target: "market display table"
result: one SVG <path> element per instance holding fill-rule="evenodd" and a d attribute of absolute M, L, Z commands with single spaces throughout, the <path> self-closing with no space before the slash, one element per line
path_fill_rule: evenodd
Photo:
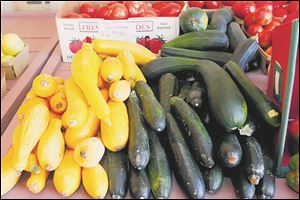
<path fill-rule="evenodd" d="M 30 174 L 25 171 L 20 180 L 16 186 L 12 190 L 2 197 L 2 198 L 6 199 L 11 198 L 32 198 L 30 199 L 39 198 L 39 199 L 46 198 L 62 198 L 62 196 L 57 193 L 54 187 L 51 174 L 47 181 L 45 189 L 39 194 L 33 194 L 28 191 L 26 187 L 26 182 Z M 57 45 L 40 73 L 46 73 L 51 74 L 55 76 L 59 76 L 65 79 L 71 75 L 70 68 L 70 63 L 66 63 L 62 62 L 61 58 L 61 54 L 59 45 Z M 224 178 L 224 182 L 222 188 L 218 193 L 214 194 L 206 194 L 205 198 L 218 199 L 236 199 L 237 197 L 235 194 L 230 178 Z M 276 193 L 274 198 L 283 199 L 298 199 L 299 195 L 288 188 L 285 182 L 285 179 L 276 178 Z M 18 123 L 16 116 L 14 116 L 1 138 L 1 157 L 3 157 L 6 152 L 11 145 L 11 136 L 14 129 Z M 267 76 L 263 75 L 259 70 L 255 72 L 248 73 L 248 76 L 261 90 L 266 91 L 267 87 Z M 181 190 L 177 184 L 177 183 L 175 178 L 173 174 L 173 185 L 172 192 L 170 198 L 187 198 Z M 89 198 L 81 183 L 80 188 L 71 196 L 68 198 L 77 198 L 75 199 Z M 102 159 L 101 163 L 106 168 L 106 158 L 105 155 Z M 129 191 L 126 198 L 130 198 Z M 110 198 L 110 194 L 107 194 L 106 198 Z M 1 104 L 2 107 L 2 101 Z"/>

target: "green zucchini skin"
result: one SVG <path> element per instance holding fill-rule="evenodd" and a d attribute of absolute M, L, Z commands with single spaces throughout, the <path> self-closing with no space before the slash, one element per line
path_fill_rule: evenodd
<path fill-rule="evenodd" d="M 242 148 L 237 137 L 236 137 L 235 133 L 224 133 L 221 137 L 218 148 L 218 157 L 223 166 L 227 168 L 233 168 L 240 164 L 240 163 L 242 159 L 243 151 L 242 153 Z"/>
<path fill-rule="evenodd" d="M 224 8 L 216 11 L 212 16 L 212 17 L 209 28 L 211 30 L 215 30 L 220 31 L 225 33 L 227 30 L 227 25 L 231 20 L 232 22 L 233 17 L 233 13 L 232 13 L 231 9 Z"/>
<path fill-rule="evenodd" d="M 151 154 L 149 162 L 147 166 L 146 170 L 150 183 L 153 196 L 157 199 L 168 199 L 170 195 L 172 188 L 172 174 L 170 170 L 167 158 L 167 156 L 163 147 L 162 147 L 157 134 L 154 131 L 150 130 L 148 131 Z"/>
<path fill-rule="evenodd" d="M 175 114 L 178 119 L 185 130 L 187 140 L 190 146 L 191 152 L 198 163 L 204 166 L 209 168 L 214 167 L 215 163 L 213 159 L 213 145 L 210 137 L 200 118 L 199 118 L 197 114 L 185 101 L 181 99 L 176 97 L 172 97 L 170 101 Z"/>
<path fill-rule="evenodd" d="M 129 185 L 130 191 L 132 195 L 135 199 L 149 199 L 151 194 L 151 189 L 149 180 L 146 172 L 144 169 L 140 170 L 134 169 L 131 165 L 129 172 Z"/>
<path fill-rule="evenodd" d="M 198 31 L 183 34 L 170 41 L 163 45 L 163 47 L 174 47 L 187 49 L 202 50 L 226 50 L 229 45 L 229 41 L 227 36 L 224 32 L 213 30 L 204 30 L 206 31 L 196 32 Z"/>
<path fill-rule="evenodd" d="M 170 110 L 171 106 L 169 101 L 171 97 L 177 95 L 178 85 L 178 81 L 175 75 L 174 75 L 170 73 L 165 73 L 167 74 L 162 75 L 159 80 L 159 101 L 163 108 L 165 112 L 170 112 Z"/>
<path fill-rule="evenodd" d="M 255 58 L 257 51 L 259 46 L 257 41 L 255 40 L 257 39 L 249 38 L 239 44 L 234 51 L 231 58 L 230 57 L 230 61 L 237 63 L 243 71 L 247 71 L 248 69 L 248 63 Z"/>
<path fill-rule="evenodd" d="M 233 21 L 228 24 L 228 29 L 227 33 L 229 40 L 230 45 L 233 50 L 235 50 L 238 46 L 238 45 L 248 39 L 240 27 L 240 25 L 236 22 Z"/>
<path fill-rule="evenodd" d="M 128 187 L 127 178 L 128 178 L 127 167 L 128 163 L 127 162 L 127 151 L 126 153 L 124 149 L 118 152 L 112 152 L 108 150 L 107 151 L 107 164 L 108 172 L 109 188 L 109 192 L 112 198 L 115 199 L 122 199 L 126 197 Z"/>
<path fill-rule="evenodd" d="M 131 93 L 127 102 L 128 113 L 129 117 L 129 135 L 128 154 L 131 165 L 135 168 L 140 169 L 144 169 L 147 165 L 149 161 L 150 157 L 150 153 L 149 140 L 147 131 L 142 113 L 140 106 L 140 102 L 134 90 Z"/>
<path fill-rule="evenodd" d="M 171 155 L 167 156 L 171 158 L 173 170 L 175 176 L 177 180 L 177 182 L 180 187 L 186 194 L 189 197 L 187 198 L 200 199 L 204 198 L 205 194 L 205 184 L 203 179 L 202 174 L 197 164 L 192 156 L 190 152 L 180 129 L 171 113 L 166 113 L 167 124 L 167 128 L 166 128 L 168 136 L 168 141 L 170 145 L 171 149 Z"/>
<path fill-rule="evenodd" d="M 281 122 L 281 115 L 280 111 L 277 106 L 273 103 L 269 97 L 265 94 L 250 81 L 246 75 L 240 68 L 237 63 L 232 62 L 228 62 L 224 67 L 224 68 L 232 78 L 240 89 L 240 90 L 245 98 L 249 107 L 250 113 L 259 121 L 263 123 L 272 127 L 278 127 Z"/>
<path fill-rule="evenodd" d="M 162 57 L 167 57 L 172 56 L 179 57 L 183 57 L 195 59 L 200 59 L 209 60 L 213 61 L 222 66 L 229 61 L 232 56 L 232 54 L 227 52 L 221 51 L 203 51 L 186 49 L 173 47 L 164 47 L 161 49 L 161 53 L 160 53 Z"/>
<path fill-rule="evenodd" d="M 202 168 L 201 169 L 203 173 L 203 177 L 205 182 L 207 192 L 210 193 L 217 193 L 220 189 L 222 187 L 223 181 L 223 175 L 222 168 L 217 165 L 216 165 L 210 169 L 204 167 Z"/>
<path fill-rule="evenodd" d="M 246 175 L 247 175 L 249 182 L 253 184 L 254 185 L 258 185 L 261 178 L 262 179 L 264 175 L 264 164 L 261 146 L 260 145 L 256 139 L 252 136 L 249 137 L 245 136 L 241 136 L 240 139 L 243 152 L 242 165 Z"/>
<path fill-rule="evenodd" d="M 166 123 L 165 115 L 164 112 L 163 108 L 154 95 L 150 87 L 143 81 L 138 81 L 135 86 L 135 90 L 141 102 L 144 116 L 145 120 L 152 130 L 156 131 L 157 132 L 161 132 L 165 129 Z"/>
<path fill-rule="evenodd" d="M 184 99 L 182 100 L 186 99 L 186 98 L 191 87 L 191 83 L 187 81 L 185 81 L 180 85 L 182 85 L 180 89 L 179 94 L 176 96 L 179 98 Z"/>
<path fill-rule="evenodd" d="M 201 108 L 204 98 L 205 94 L 205 90 L 204 87 L 201 86 L 199 81 L 195 81 L 192 85 L 188 94 L 186 98 L 186 102 L 190 104 L 193 108 Z"/>

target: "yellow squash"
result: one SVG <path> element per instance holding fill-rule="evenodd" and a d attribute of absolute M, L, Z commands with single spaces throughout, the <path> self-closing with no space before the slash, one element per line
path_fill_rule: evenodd
<path fill-rule="evenodd" d="M 33 90 L 38 96 L 46 98 L 51 96 L 56 92 L 57 84 L 57 83 L 54 78 L 50 75 L 44 74 L 40 74 L 33 80 L 32 87 Z"/>
<path fill-rule="evenodd" d="M 109 101 L 109 105 L 111 110 L 111 114 L 112 126 L 108 126 L 104 123 L 101 122 L 101 138 L 103 143 L 105 147 L 114 152 L 118 151 L 122 149 L 126 146 L 128 139 L 129 134 L 128 115 L 126 106 L 124 102 L 121 102 Z"/>
<path fill-rule="evenodd" d="M 121 80 L 113 83 L 112 84 L 109 89 L 109 96 L 112 100 L 117 101 L 124 101 L 129 97 L 131 90 L 131 86 L 129 81 L 125 80 Z"/>
<path fill-rule="evenodd" d="M 2 196 L 11 190 L 17 183 L 20 177 L 20 173 L 19 173 L 14 169 L 12 167 L 12 158 L 14 153 L 14 149 L 11 147 L 6 154 L 1 160 L 1 196 Z"/>
<path fill-rule="evenodd" d="M 19 172 L 23 171 L 26 167 L 28 158 L 33 149 L 38 142 L 41 137 L 46 129 L 49 123 L 50 114 L 48 108 L 42 103 L 38 103 L 27 109 L 29 110 L 25 113 L 24 118 L 21 122 L 20 132 L 16 135 L 18 135 L 14 142 L 14 151 L 15 151 L 12 162 L 13 164 L 13 168 Z"/>
<path fill-rule="evenodd" d="M 81 50 L 77 52 L 72 61 L 71 66 L 72 76 L 77 85 L 81 88 L 89 104 L 98 118 L 102 120 L 107 120 L 108 124 L 109 122 L 110 110 L 98 87 L 98 74 L 100 67 L 100 61 L 96 53 L 92 49 L 90 45 L 84 44 Z"/>
<path fill-rule="evenodd" d="M 34 89 L 31 89 L 26 95 L 25 99 L 27 100 L 31 99 L 38 96 L 36 94 L 33 90 Z"/>
<path fill-rule="evenodd" d="M 141 80 L 142 81 L 147 82 L 146 79 L 143 74 L 139 67 L 136 65 L 135 64 L 136 74 L 136 75 L 134 79 L 135 81 L 136 82 Z"/>
<path fill-rule="evenodd" d="M 57 85 L 63 85 L 64 83 L 64 79 L 60 77 L 56 76 L 54 78 L 55 82 L 56 80 Z"/>
<path fill-rule="evenodd" d="M 89 108 L 88 113 L 88 117 L 86 121 L 83 126 L 76 128 L 78 127 L 69 127 L 66 131 L 65 135 L 64 135 L 66 146 L 71 149 L 74 149 L 77 144 L 83 139 L 90 137 L 92 137 L 96 135 L 100 125 L 100 121 L 96 116 L 92 110 L 93 109 Z"/>
<path fill-rule="evenodd" d="M 26 184 L 27 189 L 31 192 L 36 194 L 41 192 L 45 187 L 47 178 L 48 178 L 49 172 L 43 169 L 42 169 L 40 173 L 38 174 L 36 174 L 32 172 L 31 175 L 27 181 Z"/>
<path fill-rule="evenodd" d="M 80 88 L 77 86 L 72 77 L 71 77 L 66 80 L 65 85 L 65 91 L 67 99 L 68 105 L 66 110 L 62 116 L 62 123 L 65 128 L 70 127 L 78 127 L 82 126 L 85 122 L 87 118 L 88 112 L 88 105 L 85 97 Z"/>
<path fill-rule="evenodd" d="M 103 62 L 102 67 L 101 65 L 101 70 L 100 72 L 102 77 L 106 82 L 111 83 L 119 80 L 122 78 L 124 70 L 121 61 L 114 57 L 107 57 Z"/>
<path fill-rule="evenodd" d="M 135 61 L 133 56 L 130 51 L 123 51 L 119 53 L 117 57 L 121 62 L 123 65 L 124 72 L 123 75 L 124 78 L 129 81 L 129 80 L 133 80 L 136 74 L 136 70 L 134 64 L 135 66 Z"/>
<path fill-rule="evenodd" d="M 55 188 L 57 192 L 65 197 L 67 197 L 71 195 L 79 188 L 81 180 L 81 168 L 75 161 L 73 157 L 73 153 L 75 153 L 71 150 L 66 150 L 62 161 L 59 166 L 54 172 L 53 181 Z"/>
<path fill-rule="evenodd" d="M 17 117 L 20 121 L 21 120 L 24 118 L 25 111 L 26 113 L 28 109 L 33 105 L 38 103 L 42 103 L 46 105 L 48 108 L 49 106 L 49 104 L 47 100 L 39 97 L 33 97 L 26 101 L 21 105 L 17 111 Z"/>
<path fill-rule="evenodd" d="M 103 167 L 99 164 L 96 165 L 96 166 L 89 168 L 83 168 L 82 173 L 82 179 L 83 185 L 86 191 L 92 198 L 97 199 L 101 199 L 105 198 L 106 194 L 108 190 L 108 179 L 107 174 Z"/>
<path fill-rule="evenodd" d="M 35 153 L 31 153 L 29 157 L 28 156 L 27 164 L 26 168 L 24 170 L 28 172 L 33 172 L 31 173 L 39 174 L 41 171 L 41 169 L 38 162 L 37 157 Z"/>
<path fill-rule="evenodd" d="M 52 111 L 58 114 L 60 114 L 64 113 L 67 108 L 67 99 L 62 96 L 61 94 L 57 93 L 51 97 L 50 100 L 50 107 Z"/>
<path fill-rule="evenodd" d="M 55 170 L 59 165 L 62 160 L 64 153 L 65 149 L 65 145 L 64 138 L 61 131 L 62 124 L 60 119 L 51 119 L 50 123 L 48 127 L 42 136 L 38 144 L 37 153 L 38 160 L 40 165 L 44 170 L 51 171 Z"/>
<path fill-rule="evenodd" d="M 55 118 L 57 119 L 61 119 L 61 115 L 60 115 L 56 113 L 51 110 L 50 111 L 50 119 L 55 119 Z"/>
<path fill-rule="evenodd" d="M 96 53 L 106 54 L 112 56 L 116 56 L 121 52 L 125 50 L 127 50 L 131 52 L 136 62 L 137 63 L 143 65 L 152 60 L 156 59 L 158 57 L 149 50 L 143 46 L 133 42 L 121 41 L 117 40 L 101 39 L 96 39 L 94 40 L 93 40 L 92 44 Z"/>
<path fill-rule="evenodd" d="M 75 146 L 74 153 L 74 158 L 78 165 L 80 165 L 82 167 L 87 167 L 85 168 L 93 167 L 99 163 L 104 154 L 105 150 L 105 148 L 100 138 L 98 137 L 89 137 L 91 138 L 87 138 L 81 141 Z"/>

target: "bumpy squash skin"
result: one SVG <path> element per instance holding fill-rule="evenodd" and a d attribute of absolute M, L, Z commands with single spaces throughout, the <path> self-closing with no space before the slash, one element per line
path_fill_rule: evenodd
<path fill-rule="evenodd" d="M 37 153 L 37 157 L 40 165 L 44 170 L 51 171 L 55 170 L 59 165 L 63 158 L 64 153 L 65 149 L 65 145 L 64 138 L 62 134 L 61 129 L 62 125 L 61 120 L 57 119 L 52 119 L 48 127 L 45 132 L 42 136 L 38 144 Z"/>
<path fill-rule="evenodd" d="M 135 61 L 133 55 L 129 52 L 131 51 L 124 51 L 120 53 L 119 53 L 117 57 L 121 62 L 122 62 L 124 71 L 123 75 L 124 79 L 129 80 L 133 80 L 136 74 Z"/>
<path fill-rule="evenodd" d="M 31 175 L 27 181 L 26 184 L 27 189 L 31 192 L 36 194 L 41 192 L 45 187 L 47 178 L 48 178 L 49 172 L 45 170 L 42 169 L 40 173 L 38 174 L 34 174 L 36 173 L 32 172 Z"/>
<path fill-rule="evenodd" d="M 48 108 L 42 103 L 38 103 L 29 108 L 29 109 L 25 114 L 24 118 L 21 123 L 21 129 L 19 133 L 18 132 L 18 137 L 15 141 L 14 146 L 14 154 L 12 162 L 14 169 L 20 172 L 25 169 L 27 164 L 27 160 L 31 152 L 40 139 L 47 127 L 48 127 L 50 116 Z"/>
<path fill-rule="evenodd" d="M 127 110 L 126 106 L 124 102 L 117 102 L 110 100 L 108 103 L 109 106 L 111 111 L 111 119 L 112 125 L 108 126 L 105 122 L 101 121 L 101 136 L 103 143 L 105 147 L 114 152 L 123 149 L 126 145 L 128 141 L 129 135 L 129 122 Z"/>
<path fill-rule="evenodd" d="M 81 179 L 81 168 L 75 161 L 73 157 L 73 153 L 75 153 L 71 150 L 66 150 L 62 161 L 59 166 L 54 172 L 53 181 L 56 191 L 64 197 L 67 197 L 71 195 L 79 188 Z"/>
<path fill-rule="evenodd" d="M 49 106 L 49 104 L 47 100 L 40 97 L 34 97 L 26 101 L 21 105 L 17 111 L 17 117 L 20 121 L 25 118 L 24 117 L 25 114 L 31 106 L 36 104 L 39 103 L 44 103 L 48 108 Z"/>
<path fill-rule="evenodd" d="M 122 62 L 118 59 L 114 57 L 107 57 L 102 64 L 100 72 L 102 77 L 107 83 L 111 83 L 119 80 L 122 78 L 124 71 Z"/>
<path fill-rule="evenodd" d="M 81 140 L 86 138 L 95 136 L 100 127 L 100 121 L 94 113 L 90 107 L 89 107 L 87 120 L 86 121 L 81 127 L 69 127 L 64 135 L 66 146 L 71 149 L 74 149 L 75 147 L 79 142 Z"/>
<path fill-rule="evenodd" d="M 62 121 L 63 125 L 65 128 L 72 127 L 78 127 L 82 126 L 85 122 L 87 118 L 88 114 L 88 105 L 85 97 L 80 88 L 77 86 L 72 77 L 71 77 L 66 80 L 65 85 L 65 91 L 68 103 L 68 104 L 67 108 L 65 112 L 62 116 Z"/>
<path fill-rule="evenodd" d="M 17 183 L 19 180 L 21 174 L 16 171 L 12 166 L 12 159 L 14 152 L 14 150 L 12 146 L 1 160 L 1 197 L 11 190 Z"/>
<path fill-rule="evenodd" d="M 106 102 L 98 88 L 98 75 L 100 63 L 100 60 L 97 55 L 90 46 L 84 45 L 81 50 L 75 54 L 74 58 L 73 58 L 71 66 L 72 76 L 75 82 L 84 94 L 88 102 L 91 106 L 94 112 L 99 119 L 104 119 L 110 116 L 110 110 Z"/>
<path fill-rule="evenodd" d="M 119 101 L 117 102 L 124 101 L 129 97 L 131 90 L 130 82 L 126 80 L 120 80 L 111 84 L 111 86 L 109 88 L 109 97 L 114 101 Z"/>

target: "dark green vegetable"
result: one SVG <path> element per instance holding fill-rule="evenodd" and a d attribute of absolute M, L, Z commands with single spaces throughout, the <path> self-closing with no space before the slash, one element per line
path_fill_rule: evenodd
<path fill-rule="evenodd" d="M 247 38 L 243 31 L 238 23 L 233 21 L 228 24 L 228 28 L 227 35 L 228 36 L 230 45 L 233 50 L 235 50 L 238 46 L 238 45 L 246 40 L 247 40 Z"/>
<path fill-rule="evenodd" d="M 150 160 L 148 164 L 146 169 L 147 173 L 150 183 L 153 196 L 157 199 L 168 199 L 170 195 L 172 188 L 172 174 L 170 170 L 166 154 L 162 146 L 156 133 L 151 130 L 148 130 L 149 140 L 151 153 Z"/>
<path fill-rule="evenodd" d="M 126 197 L 128 185 L 127 187 L 127 153 L 124 149 L 118 152 L 112 152 L 108 150 L 107 151 L 107 166 L 108 172 L 109 188 L 109 192 L 112 198 L 115 199 L 122 199 Z"/>
<path fill-rule="evenodd" d="M 166 43 L 163 47 L 173 47 L 189 49 L 202 50 L 226 50 L 229 45 L 229 41 L 228 38 L 225 33 L 219 31 L 211 30 L 204 30 L 206 31 L 196 32 L 198 31 L 183 34 L 170 41 Z"/>
<path fill-rule="evenodd" d="M 195 8 L 190 8 L 183 12 L 181 14 L 179 18 L 179 23 L 181 28 L 185 33 L 195 31 L 201 31 L 206 30 L 206 29 L 208 22 L 208 17 L 206 13 L 206 12 L 199 8 L 197 8 L 193 7 Z"/>
<path fill-rule="evenodd" d="M 232 22 L 233 17 L 233 13 L 232 13 L 231 9 L 224 8 L 222 9 L 218 9 L 212 16 L 212 20 L 211 18 L 209 29 L 211 30 L 215 30 L 220 31 L 225 33 L 227 30 L 227 25 L 231 20 Z"/>
<path fill-rule="evenodd" d="M 198 116 L 196 112 L 183 100 L 177 97 L 172 97 L 170 101 L 176 117 L 178 118 L 182 126 L 184 127 L 187 140 L 189 144 L 192 153 L 196 161 L 204 166 L 209 168 L 213 167 L 215 163 L 213 159 L 213 147 L 211 139 L 208 133 L 201 120 Z"/>
<path fill-rule="evenodd" d="M 210 169 L 205 167 L 201 168 L 201 170 L 203 173 L 203 177 L 204 179 L 207 192 L 211 193 L 215 193 L 219 191 L 223 183 L 223 177 L 222 168 L 217 165 L 216 165 Z"/>
<path fill-rule="evenodd" d="M 186 81 L 187 82 L 184 82 L 180 85 L 182 85 L 180 89 L 179 93 L 177 97 L 183 99 L 185 99 L 186 98 L 191 87 L 191 83 Z"/>
<path fill-rule="evenodd" d="M 250 114 L 254 117 L 259 121 L 270 126 L 274 127 L 278 127 L 281 122 L 281 114 L 278 108 L 271 100 L 271 99 L 252 83 L 246 75 L 240 68 L 236 63 L 229 61 L 224 67 L 224 68 L 232 78 L 240 89 L 247 102 L 249 108 Z"/>
<path fill-rule="evenodd" d="M 192 107 L 201 108 L 204 98 L 205 94 L 205 90 L 203 86 L 201 86 L 199 81 L 195 81 L 192 85 L 188 94 L 186 98 L 186 102 L 190 104 Z"/>
<path fill-rule="evenodd" d="M 183 57 L 197 59 L 205 59 L 213 61 L 222 66 L 227 62 L 229 61 L 229 60 L 232 56 L 232 54 L 227 52 L 221 51 L 203 51 L 186 49 L 173 47 L 162 47 L 160 55 L 163 57 L 174 56 L 179 57 Z"/>
<path fill-rule="evenodd" d="M 167 74 L 162 75 L 159 80 L 159 100 L 165 112 L 170 112 L 170 110 L 171 106 L 169 101 L 171 97 L 177 95 L 178 83 L 177 77 L 170 73 L 165 73 Z"/>
<path fill-rule="evenodd" d="M 145 125 L 144 119 L 142 113 L 140 106 L 140 102 L 134 90 L 131 93 L 127 102 L 128 113 L 129 119 L 129 138 L 128 153 L 130 162 L 133 167 L 138 169 L 142 169 L 146 167 L 150 158 L 150 151 L 148 135 Z"/>
<path fill-rule="evenodd" d="M 242 135 L 250 136 L 254 134 L 256 132 L 257 126 L 255 121 L 253 117 L 249 114 L 248 115 L 247 119 L 245 123 L 239 130 L 239 134 Z"/>
<path fill-rule="evenodd" d="M 145 120 L 152 130 L 156 131 L 157 132 L 161 132 L 165 129 L 166 123 L 164 111 L 161 105 L 155 97 L 150 87 L 143 81 L 138 81 L 135 86 L 135 90 L 141 102 L 144 116 Z"/>
<path fill-rule="evenodd" d="M 132 195 L 135 199 L 149 199 L 151 194 L 151 190 L 150 183 L 149 181 L 145 170 L 140 170 L 134 169 L 131 165 L 129 172 L 129 185 L 130 191 Z"/>
<path fill-rule="evenodd" d="M 183 191 L 187 194 L 188 198 L 199 199 L 204 198 L 205 194 L 205 184 L 203 179 L 202 174 L 197 164 L 193 158 L 190 152 L 182 134 L 172 114 L 168 113 L 166 114 L 167 126 L 168 140 L 171 147 L 171 155 L 167 156 L 171 158 L 172 162 L 173 171 L 179 185 Z"/>

